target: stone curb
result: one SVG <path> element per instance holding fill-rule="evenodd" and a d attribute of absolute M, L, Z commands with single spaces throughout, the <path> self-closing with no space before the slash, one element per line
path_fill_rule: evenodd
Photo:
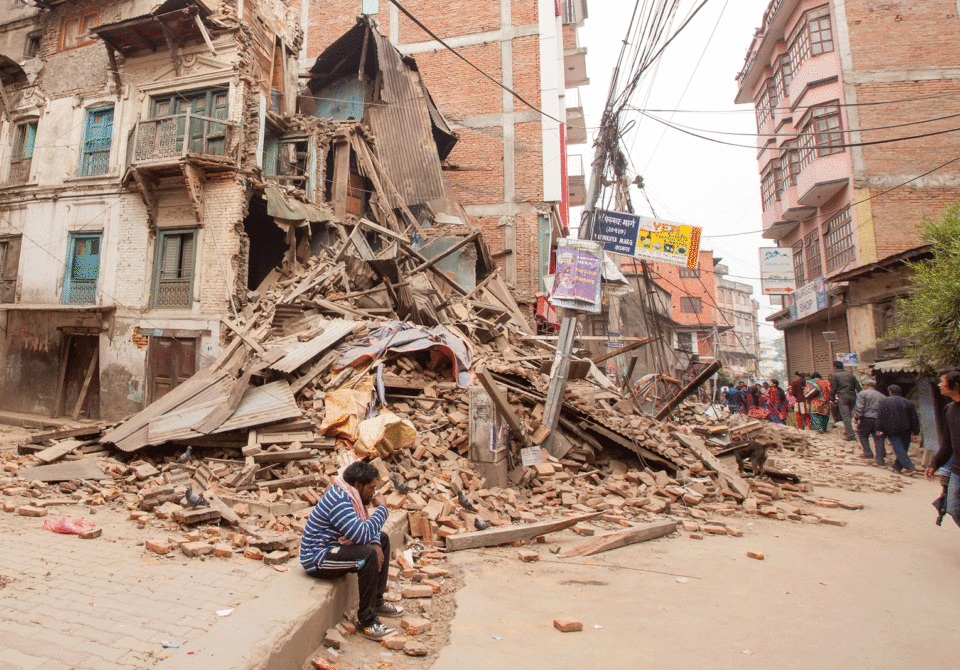
<path fill-rule="evenodd" d="M 357 591 L 355 574 L 331 582 L 307 577 L 296 560 L 290 560 L 290 570 L 255 598 L 238 606 L 231 614 L 215 624 L 210 631 L 180 648 L 167 650 L 171 654 L 153 666 L 158 670 L 261 670 L 299 668 L 321 644 L 326 630 L 337 624 L 345 611 L 356 603 Z M 402 547 L 407 526 L 407 513 L 393 511 L 385 525 L 392 547 Z"/>

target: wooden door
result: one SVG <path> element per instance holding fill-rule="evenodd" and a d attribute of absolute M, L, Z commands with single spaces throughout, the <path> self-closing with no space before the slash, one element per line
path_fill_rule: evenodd
<path fill-rule="evenodd" d="M 78 400 L 86 387 L 85 394 L 76 418 L 99 419 L 100 398 L 99 373 L 99 335 L 74 335 L 69 336 L 62 400 L 56 415 L 74 416 Z"/>
<path fill-rule="evenodd" d="M 156 401 L 195 373 L 198 347 L 198 340 L 194 338 L 179 338 L 156 336 L 151 336 L 148 355 L 148 404 Z"/>

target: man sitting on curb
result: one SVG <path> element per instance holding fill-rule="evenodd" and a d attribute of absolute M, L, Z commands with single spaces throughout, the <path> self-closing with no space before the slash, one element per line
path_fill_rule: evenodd
<path fill-rule="evenodd" d="M 374 466 L 360 460 L 348 465 L 341 476 L 335 478 L 332 485 L 311 512 L 302 536 L 299 560 L 309 576 L 329 579 L 339 577 L 351 572 L 358 573 L 359 605 L 357 617 L 358 634 L 373 640 L 381 640 L 395 632 L 380 622 L 378 616 L 399 616 L 403 609 L 385 601 L 383 597 L 387 585 L 390 550 L 389 536 L 381 530 L 389 513 L 381 496 L 376 495 L 378 472 Z M 373 513 L 368 515 L 367 506 L 371 501 L 379 506 Z"/>

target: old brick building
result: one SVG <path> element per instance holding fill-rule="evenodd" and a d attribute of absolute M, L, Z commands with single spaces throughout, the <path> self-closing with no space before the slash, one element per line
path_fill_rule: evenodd
<path fill-rule="evenodd" d="M 878 3 L 862 0 L 772 0 L 763 16 L 738 77 L 737 102 L 755 105 L 759 137 L 757 143 L 762 195 L 764 237 L 793 250 L 798 286 L 825 279 L 819 291 L 809 286 L 810 308 L 798 312 L 784 309 L 768 318 L 785 333 L 788 365 L 793 370 L 828 372 L 836 353 L 858 353 L 861 363 L 898 357 L 901 352 L 896 343 L 884 343 L 883 336 L 895 320 L 894 299 L 906 290 L 904 259 L 924 257 L 915 231 L 922 216 L 936 217 L 960 196 L 960 139 L 954 131 L 955 119 L 946 118 L 960 99 L 960 74 L 956 68 L 960 33 L 957 3 L 953 0 Z"/>
<path fill-rule="evenodd" d="M 386 0 L 302 0 L 299 9 L 305 47 L 300 61 L 306 66 L 335 39 L 354 25 L 361 7 L 378 21 L 380 29 L 404 55 L 412 56 L 439 109 L 459 136 L 459 142 L 444 164 L 444 176 L 471 216 L 475 216 L 509 285 L 522 303 L 535 306 L 541 276 L 549 270 L 550 245 L 566 226 L 568 207 L 566 143 L 587 141 L 578 97 L 567 110 L 567 89 L 586 84 L 584 50 L 577 42 L 577 28 L 586 16 L 586 0 L 501 0 L 497 2 L 438 2 L 434 0 L 410 0 L 401 4 L 413 15 L 469 61 L 544 112 L 531 109 L 452 54 Z M 361 94 L 338 87 L 316 95 L 330 102 Z M 553 119 L 566 120 L 569 111 L 569 130 Z"/>
<path fill-rule="evenodd" d="M 717 308 L 722 322 L 730 328 L 721 332 L 718 337 L 719 357 L 726 370 L 735 377 L 746 379 L 754 379 L 758 377 L 758 369 L 757 365 L 760 355 L 758 315 L 759 304 L 753 297 L 753 288 L 750 284 L 739 282 L 727 277 L 728 269 L 725 265 L 717 264 L 714 269 L 714 277 L 716 289 Z"/>

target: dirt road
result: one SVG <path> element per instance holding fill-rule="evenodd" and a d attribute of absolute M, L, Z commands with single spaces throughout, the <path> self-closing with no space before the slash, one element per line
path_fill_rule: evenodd
<path fill-rule="evenodd" d="M 711 537 L 692 541 L 685 534 L 580 559 L 558 560 L 545 545 L 533 545 L 543 556 L 539 563 L 520 563 L 515 548 L 455 553 L 450 559 L 464 569 L 466 585 L 460 592 L 449 645 L 443 649 L 432 670 L 555 668 L 655 669 L 736 668 L 820 669 L 953 668 L 959 630 L 955 614 L 960 608 L 960 531 L 948 516 L 938 529 L 930 502 L 939 494 L 940 484 L 914 480 L 900 494 L 860 493 L 819 488 L 818 493 L 865 505 L 862 511 L 830 510 L 831 516 L 849 522 L 842 527 L 742 518 L 743 537 Z M 584 623 L 583 632 L 562 634 L 551 626 L 554 617 L 574 616 Z M 581 539 L 568 532 L 549 537 L 552 544 L 568 545 Z M 747 558 L 746 551 L 763 552 L 765 561 Z"/>

